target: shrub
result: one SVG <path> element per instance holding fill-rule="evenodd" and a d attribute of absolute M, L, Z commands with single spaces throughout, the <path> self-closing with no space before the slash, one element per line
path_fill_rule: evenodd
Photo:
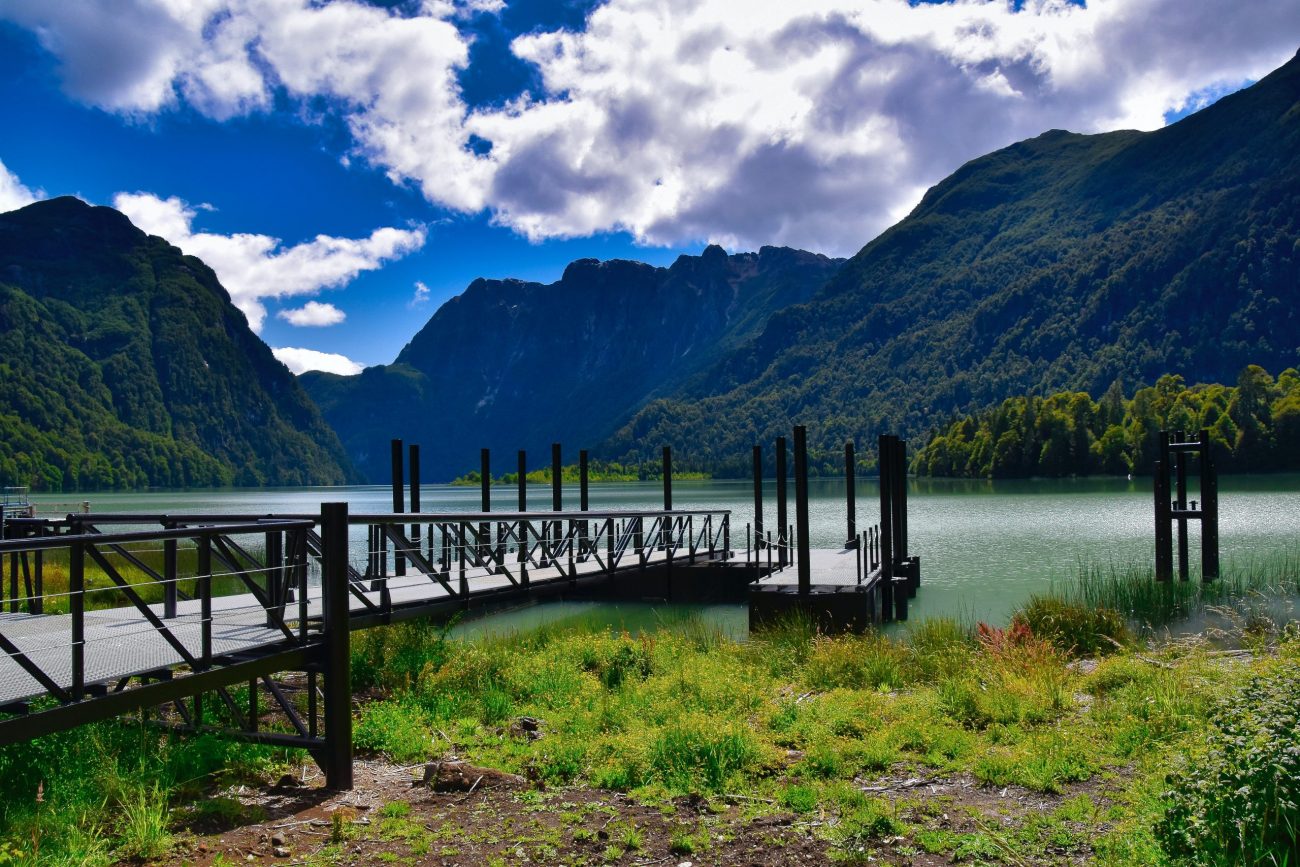
<path fill-rule="evenodd" d="M 838 688 L 865 689 L 895 689 L 905 685 L 904 665 L 907 651 L 900 645 L 883 636 L 868 634 L 860 637 L 845 636 L 836 638 L 819 636 L 814 639 L 804 667 L 804 680 L 810 688 L 827 690 Z"/>
<path fill-rule="evenodd" d="M 1097 608 L 1065 601 L 1052 597 L 1035 595 L 1013 616 L 1013 623 L 1023 623 L 1034 636 L 1047 641 L 1059 650 L 1078 657 L 1092 657 L 1110 652 L 1129 639 L 1129 633 L 1123 617 L 1119 612 L 1109 608 Z"/>
<path fill-rule="evenodd" d="M 1300 678 L 1284 667 L 1271 675 L 1254 676 L 1243 689 L 1215 710 L 1205 754 L 1167 778 L 1173 788 L 1164 794 L 1165 814 L 1156 827 L 1156 835 L 1168 855 L 1199 865 L 1242 865 L 1265 867 L 1300 864 L 1300 711 Z"/>
<path fill-rule="evenodd" d="M 738 727 L 720 729 L 717 725 L 705 726 L 686 722 L 663 730 L 651 745 L 649 759 L 650 773 L 671 789 L 680 792 L 721 791 L 725 782 L 731 775 L 744 769 L 759 758 L 759 750 L 748 731 Z"/>

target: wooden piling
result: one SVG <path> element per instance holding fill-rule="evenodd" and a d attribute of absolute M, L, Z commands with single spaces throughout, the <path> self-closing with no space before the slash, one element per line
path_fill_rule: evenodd
<path fill-rule="evenodd" d="M 322 561 L 323 623 L 324 632 L 325 718 L 326 787 L 335 790 L 345 790 L 353 788 L 352 745 L 352 696 L 350 672 L 350 645 L 348 571 L 348 504 L 344 503 L 323 503 L 321 530 L 323 555 Z"/>
<path fill-rule="evenodd" d="M 798 551 L 797 560 L 799 595 L 804 596 L 811 595 L 808 495 L 806 428 L 800 424 L 794 428 L 794 448 L 796 499 L 796 531 Z"/>
<path fill-rule="evenodd" d="M 1217 468 L 1212 456 L 1210 439 L 1208 430 L 1202 429 L 1199 433 L 1200 446 L 1201 498 L 1202 523 L 1201 530 L 1202 556 L 1202 580 L 1207 582 L 1219 577 L 1219 538 Z"/>
<path fill-rule="evenodd" d="M 664 505 L 664 511 L 672 511 L 672 460 L 671 447 L 665 445 L 662 450 L 662 454 Z"/>
<path fill-rule="evenodd" d="M 399 514 L 405 511 L 404 505 L 403 474 L 403 444 L 401 439 L 390 440 L 391 460 L 392 508 L 393 514 Z M 395 547 L 394 554 L 394 569 L 397 576 L 405 576 L 405 558 Z"/>
<path fill-rule="evenodd" d="M 420 456 L 418 444 L 410 444 L 408 448 L 409 491 L 410 513 L 419 513 L 421 508 L 420 503 Z M 411 538 L 414 549 L 418 552 L 421 545 L 421 528 L 419 524 L 413 523 L 410 527 Z"/>
<path fill-rule="evenodd" d="M 776 472 L 776 514 L 778 538 L 778 565 L 782 568 L 789 564 L 790 558 L 789 549 L 791 540 L 788 526 L 787 503 L 787 487 L 786 438 L 777 436 L 776 443 L 775 468 Z"/>
<path fill-rule="evenodd" d="M 753 450 L 753 475 L 754 509 L 755 513 L 754 524 L 754 530 L 755 552 L 761 549 L 763 534 L 763 501 L 762 482 L 763 468 L 762 445 L 754 445 Z"/>
<path fill-rule="evenodd" d="M 894 489 L 892 477 L 893 436 L 881 434 L 878 440 L 878 452 L 880 515 L 879 535 L 881 572 L 879 581 L 881 618 L 884 623 L 892 620 L 894 611 L 892 583 L 894 559 L 893 549 L 894 537 L 893 523 L 894 511 L 892 500 Z"/>
<path fill-rule="evenodd" d="M 526 451 L 519 449 L 517 457 L 517 479 L 518 511 L 523 512 L 527 511 L 527 486 Z"/>
<path fill-rule="evenodd" d="M 1163 583 L 1172 580 L 1172 538 L 1170 489 L 1169 478 L 1170 454 L 1168 436 L 1161 431 L 1159 447 L 1159 458 L 1155 466 L 1155 476 L 1153 488 L 1155 519 L 1155 579 Z"/>
<path fill-rule="evenodd" d="M 845 460 L 846 506 L 846 514 L 847 530 L 845 548 L 851 548 L 857 545 L 856 515 L 855 466 L 854 445 L 852 441 L 847 441 L 844 446 Z"/>

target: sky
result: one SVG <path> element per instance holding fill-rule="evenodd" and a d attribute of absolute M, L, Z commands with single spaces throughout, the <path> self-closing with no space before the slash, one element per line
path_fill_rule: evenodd
<path fill-rule="evenodd" d="M 402 0 L 0 0 L 0 212 L 62 194 L 109 206 L 212 266 L 251 325 L 290 369 L 346 372 L 391 361 L 440 304 L 478 277 L 555 281 L 574 258 L 631 258 L 662 266 L 715 242 L 735 253 L 774 243 L 848 257 L 911 210 L 926 190 L 972 158 L 1052 128 L 1083 132 L 1158 128 L 1251 83 L 1289 60 L 1300 46 L 1300 4 L 1292 0 L 952 0 Z"/>

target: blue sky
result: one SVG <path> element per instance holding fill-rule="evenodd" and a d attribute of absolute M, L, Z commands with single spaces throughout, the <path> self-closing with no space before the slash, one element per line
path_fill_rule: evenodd
<path fill-rule="evenodd" d="M 123 208 L 137 224 L 208 260 L 261 335 L 293 369 L 388 363 L 442 302 L 478 276 L 554 281 L 572 259 L 624 257 L 663 265 L 712 241 L 738 251 L 771 242 L 848 256 L 909 210 L 928 187 L 974 156 L 1053 127 L 1086 132 L 1161 126 L 1285 63 L 1300 43 L 1300 3 L 1265 0 L 1242 13 L 1237 2 L 1162 0 L 908 4 L 905 0 L 757 2 L 427 0 L 366 5 L 356 0 L 200 0 L 178 5 L 155 0 L 0 0 L 0 211 L 45 196 L 69 194 Z"/>

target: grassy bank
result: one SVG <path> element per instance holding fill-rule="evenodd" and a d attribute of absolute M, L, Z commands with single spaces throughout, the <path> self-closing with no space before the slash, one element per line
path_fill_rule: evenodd
<path fill-rule="evenodd" d="M 475 791 L 436 802 L 400 789 L 359 830 L 333 827 L 292 844 L 297 863 L 620 864 L 664 862 L 729 863 L 744 841 L 796 848 L 823 862 L 926 864 L 1285 864 L 1255 856 L 1284 852 L 1269 834 L 1297 818 L 1294 781 L 1278 785 L 1267 764 L 1300 752 L 1293 719 L 1300 640 L 1293 629 L 1254 635 L 1249 653 L 1219 651 L 1199 640 L 1160 644 L 1135 639 L 1118 616 L 1053 600 L 1036 601 L 1005 629 L 919 621 L 897 636 L 820 637 L 797 619 L 738 643 L 690 616 L 634 636 L 578 620 L 505 637 L 455 642 L 435 627 L 414 622 L 358 634 L 352 663 L 359 694 L 355 739 L 360 752 L 405 767 L 450 756 L 524 778 L 470 833 Z M 0 751 L 0 784 L 7 795 L 0 827 L 0 863 L 232 863 L 202 831 L 204 818 L 227 830 L 261 821 L 256 810 L 231 794 L 230 784 L 273 778 L 301 756 L 207 739 L 172 739 L 135 724 L 105 724 Z M 1249 794 L 1224 807 L 1214 797 L 1218 778 Z M 1223 732 L 1255 750 L 1224 751 Z M 1251 836 L 1249 861 L 1236 832 Z"/>

